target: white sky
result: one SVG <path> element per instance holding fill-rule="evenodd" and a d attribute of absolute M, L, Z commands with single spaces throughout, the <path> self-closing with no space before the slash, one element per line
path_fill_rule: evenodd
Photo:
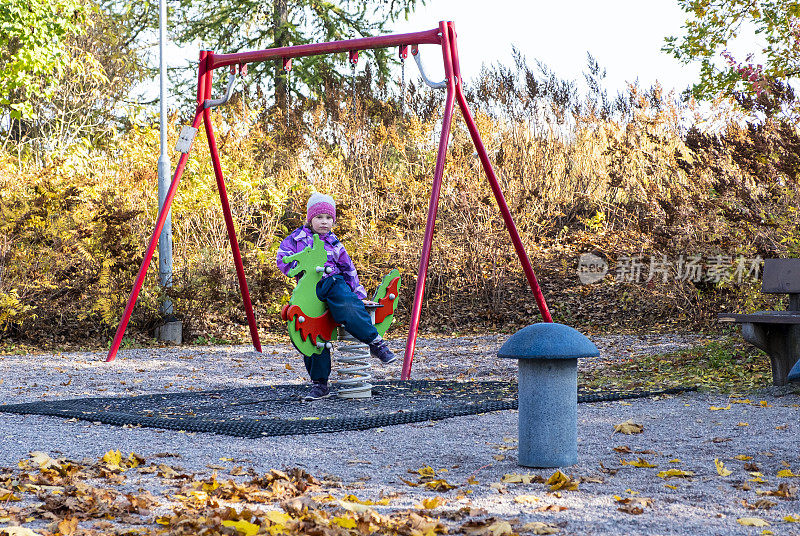
<path fill-rule="evenodd" d="M 648 87 L 657 80 L 667 89 L 675 89 L 677 94 L 691 84 L 699 71 L 696 66 L 686 67 L 661 50 L 666 35 L 680 35 L 685 16 L 674 0 L 577 0 L 545 1 L 493 0 L 489 2 L 473 0 L 428 0 L 428 5 L 418 8 L 408 21 L 397 24 L 394 29 L 398 33 L 424 30 L 437 27 L 440 20 L 453 20 L 456 28 L 462 74 L 467 81 L 478 75 L 481 65 L 499 62 L 512 65 L 511 49 L 514 44 L 526 57 L 529 65 L 535 66 L 535 60 L 540 60 L 560 77 L 582 83 L 589 51 L 607 71 L 606 87 L 612 97 L 638 77 L 641 86 Z M 441 55 L 432 45 L 422 50 L 432 78 L 442 78 Z"/>

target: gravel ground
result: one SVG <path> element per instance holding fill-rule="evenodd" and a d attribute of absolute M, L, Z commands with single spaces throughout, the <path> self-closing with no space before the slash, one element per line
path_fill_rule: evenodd
<path fill-rule="evenodd" d="M 333 494 L 353 493 L 362 499 L 375 499 L 382 494 L 396 494 L 389 506 L 374 506 L 377 511 L 415 507 L 424 497 L 443 496 L 446 510 L 470 505 L 498 518 L 515 521 L 515 528 L 536 520 L 559 527 L 562 534 L 760 534 L 764 528 L 741 525 L 737 520 L 756 517 L 769 523 L 773 534 L 800 534 L 800 523 L 786 522 L 787 515 L 800 520 L 800 505 L 796 497 L 800 478 L 776 476 L 784 469 L 800 475 L 799 423 L 800 397 L 796 388 L 768 388 L 744 398 L 702 393 L 605 403 L 578 404 L 578 464 L 562 470 L 580 481 L 578 491 L 551 492 L 546 484 L 501 482 L 505 474 L 533 474 L 548 478 L 555 469 L 529 469 L 516 465 L 517 412 L 509 411 L 338 434 L 273 437 L 257 440 L 139 428 L 125 428 L 47 417 L 0 414 L 0 466 L 12 466 L 35 450 L 75 460 L 96 459 L 111 449 L 137 453 L 150 461 L 157 453 L 176 453 L 175 463 L 202 476 L 244 465 L 260 474 L 274 468 L 300 467 L 325 481 Z M 0 394 L 4 403 L 87 396 L 108 396 L 225 388 L 306 381 L 302 361 L 284 345 L 266 346 L 262 357 L 243 347 L 196 347 L 125 350 L 109 365 L 98 352 L 0 357 Z M 510 379 L 516 376 L 515 362 L 495 358 L 504 336 L 420 339 L 413 372 L 414 378 Z M 700 337 L 671 335 L 590 337 L 601 350 L 600 358 L 582 361 L 580 367 L 602 366 L 610 361 L 693 346 Z M 441 477 L 458 488 L 438 493 L 403 483 L 416 478 L 408 473 L 426 466 L 436 469 Z M 128 484 L 160 494 L 164 483 L 150 474 Z M 642 433 L 632 435 L 614 434 L 614 426 L 630 419 L 644 428 Z M 373 369 L 377 378 L 399 378 L 399 364 Z M 693 472 L 691 477 L 661 478 L 657 474 L 670 468 Z M 640 458 L 657 467 L 638 467 L 622 463 Z M 790 498 L 768 495 L 782 483 Z M 714 460 L 721 461 L 731 474 L 721 477 Z M 619 507 L 631 508 L 641 505 L 642 514 L 620 512 Z M 398 351 L 405 342 L 395 338 L 390 343 Z"/>

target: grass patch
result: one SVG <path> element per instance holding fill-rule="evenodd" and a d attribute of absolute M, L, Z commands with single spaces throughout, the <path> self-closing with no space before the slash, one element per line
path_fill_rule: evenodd
<path fill-rule="evenodd" d="M 748 392 L 771 385 L 772 378 L 769 356 L 734 336 L 720 341 L 714 341 L 686 350 L 666 354 L 636 357 L 595 370 L 579 373 L 579 385 L 586 390 L 651 390 L 695 386 L 700 390 L 720 392 Z"/>

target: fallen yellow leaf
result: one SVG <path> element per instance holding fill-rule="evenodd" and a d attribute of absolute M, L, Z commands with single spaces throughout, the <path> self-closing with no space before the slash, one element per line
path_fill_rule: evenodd
<path fill-rule="evenodd" d="M 349 511 L 357 513 L 361 513 L 369 511 L 370 509 L 368 506 L 358 503 L 340 500 L 339 505 L 343 508 Z"/>
<path fill-rule="evenodd" d="M 343 528 L 348 529 L 353 529 L 357 528 L 357 523 L 355 519 L 348 517 L 339 516 L 331 518 L 331 523 L 335 524 Z"/>
<path fill-rule="evenodd" d="M 796 517 L 791 515 L 787 515 L 781 519 L 785 522 L 790 523 L 800 523 L 800 517 Z"/>
<path fill-rule="evenodd" d="M 614 426 L 614 432 L 628 435 L 642 433 L 643 431 L 643 426 L 632 421 L 631 419 L 620 424 Z"/>
<path fill-rule="evenodd" d="M 126 460 L 126 465 L 130 468 L 135 468 L 146 461 L 143 457 L 135 453 L 131 452 Z"/>
<path fill-rule="evenodd" d="M 544 480 L 540 476 L 533 474 L 524 474 L 512 473 L 510 474 L 506 474 L 502 477 L 501 481 L 505 483 L 516 483 L 529 484 L 535 482 L 541 482 Z"/>
<path fill-rule="evenodd" d="M 343 500 L 354 503 L 365 505 L 371 505 L 380 504 L 383 500 L 387 501 L 383 504 L 388 504 L 388 499 L 382 499 L 382 500 L 377 503 L 371 500 L 365 499 L 367 500 L 362 500 L 358 498 L 353 494 L 349 494 L 345 496 L 344 495 Z"/>
<path fill-rule="evenodd" d="M 512 528 L 509 522 L 505 521 L 496 521 L 496 522 L 488 526 L 485 533 L 488 536 L 505 536 L 513 534 Z"/>
<path fill-rule="evenodd" d="M 489 519 L 478 521 L 468 521 L 461 526 L 459 533 L 471 536 L 506 536 L 514 533 L 509 522 L 497 520 L 494 518 L 487 518 Z M 419 531 L 414 531 L 410 534 L 424 534 L 424 536 L 435 536 L 439 531 L 434 531 L 432 526 L 432 531 L 422 533 Z"/>
<path fill-rule="evenodd" d="M 741 518 L 737 519 L 737 522 L 742 525 L 745 526 L 766 527 L 771 525 L 765 520 L 758 518 L 750 517 Z"/>
<path fill-rule="evenodd" d="M 265 517 L 274 524 L 278 524 L 282 525 L 286 523 L 292 519 L 290 515 L 284 512 L 274 511 L 276 510 L 270 510 L 265 513 Z"/>
<path fill-rule="evenodd" d="M 219 488 L 221 484 L 217 481 L 216 476 L 216 472 L 214 472 L 211 478 L 207 481 L 199 482 L 202 491 L 208 492 L 209 491 L 213 491 Z"/>
<path fill-rule="evenodd" d="M 424 486 L 435 491 L 447 491 L 456 488 L 457 486 L 450 484 L 444 479 L 436 479 L 424 483 Z"/>
<path fill-rule="evenodd" d="M 726 410 L 728 410 L 732 408 L 731 404 L 729 404 L 725 406 L 711 406 L 710 405 L 709 410 L 713 411 Z"/>
<path fill-rule="evenodd" d="M 777 476 L 781 478 L 800 477 L 800 475 L 796 474 L 791 471 L 791 469 L 785 469 L 777 471 Z"/>
<path fill-rule="evenodd" d="M 110 450 L 102 457 L 102 461 L 105 462 L 108 467 L 112 469 L 120 468 L 120 464 L 122 460 L 122 456 L 120 450 Z"/>
<path fill-rule="evenodd" d="M 53 467 L 57 468 L 61 465 L 55 460 L 45 453 L 40 451 L 34 451 L 30 453 L 31 460 L 38 465 L 40 469 L 44 470 Z"/>
<path fill-rule="evenodd" d="M 438 496 L 436 497 L 426 498 L 422 500 L 421 506 L 425 509 L 434 509 L 446 503 L 446 499 L 445 498 Z"/>
<path fill-rule="evenodd" d="M 222 525 L 226 527 L 230 527 L 234 528 L 237 532 L 246 536 L 254 536 L 258 533 L 260 526 L 249 522 L 245 520 L 240 520 L 236 521 L 230 520 L 226 520 L 222 522 Z"/>
<path fill-rule="evenodd" d="M 715 458 L 714 461 L 715 466 L 717 471 L 719 475 L 724 477 L 732 474 L 731 470 L 725 468 L 724 464 L 719 459 Z"/>
<path fill-rule="evenodd" d="M 542 522 L 535 521 L 523 525 L 522 529 L 528 532 L 531 532 L 536 535 L 547 535 L 554 534 L 558 533 L 560 529 L 552 525 L 547 524 Z"/>
<path fill-rule="evenodd" d="M 419 469 L 415 471 L 412 471 L 418 473 L 420 476 L 425 477 L 434 477 L 436 474 L 435 470 L 431 467 L 430 466 L 426 466 L 424 467 Z"/>
<path fill-rule="evenodd" d="M 677 477 L 689 477 L 694 476 L 694 472 L 690 471 L 675 469 L 669 469 L 669 470 L 658 472 L 657 476 L 662 478 Z"/>
<path fill-rule="evenodd" d="M 563 489 L 564 490 L 574 491 L 578 489 L 578 482 L 577 482 L 558 470 L 552 475 L 550 477 L 545 483 L 551 486 L 551 491 Z"/>
<path fill-rule="evenodd" d="M 19 497 L 15 496 L 12 490 L 0 488 L 0 502 L 18 501 L 22 500 Z"/>
<path fill-rule="evenodd" d="M 514 501 L 518 503 L 525 504 L 532 503 L 536 502 L 540 500 L 539 498 L 533 495 L 519 495 L 514 498 Z"/>
<path fill-rule="evenodd" d="M 733 457 L 735 458 L 734 459 L 741 461 L 753 460 L 752 456 L 742 455 L 737 455 Z"/>
<path fill-rule="evenodd" d="M 650 468 L 657 467 L 657 464 L 652 464 L 643 459 L 644 458 L 639 457 L 636 461 L 621 460 L 622 465 L 627 465 L 635 467 L 644 468 Z"/>
<path fill-rule="evenodd" d="M 78 518 L 69 518 L 61 521 L 57 524 L 58 530 L 63 536 L 72 536 L 77 529 L 78 525 Z"/>

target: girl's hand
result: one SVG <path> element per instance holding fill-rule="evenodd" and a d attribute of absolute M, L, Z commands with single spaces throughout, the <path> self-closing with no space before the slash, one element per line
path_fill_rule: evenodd
<path fill-rule="evenodd" d="M 379 303 L 368 299 L 362 299 L 362 301 L 365 305 L 372 306 L 376 306 L 380 305 Z"/>

